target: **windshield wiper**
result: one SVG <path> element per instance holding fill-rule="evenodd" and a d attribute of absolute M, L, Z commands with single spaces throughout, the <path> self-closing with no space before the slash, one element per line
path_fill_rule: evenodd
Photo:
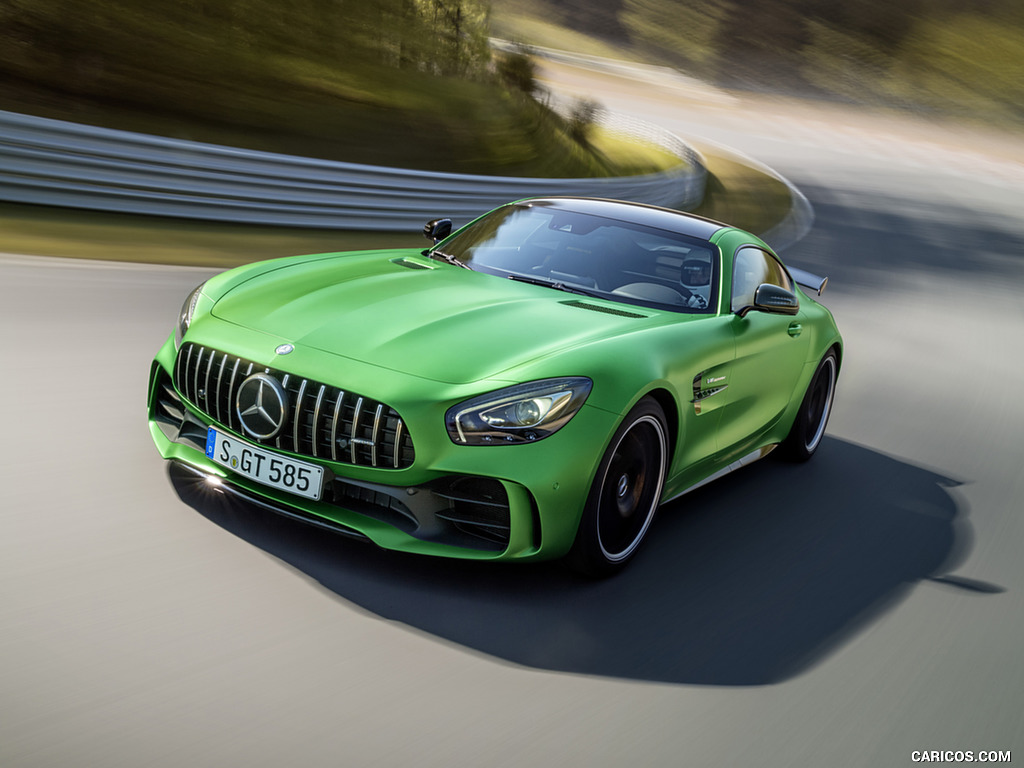
<path fill-rule="evenodd" d="M 426 253 L 432 258 L 437 258 L 449 264 L 473 271 L 472 268 L 467 264 L 461 261 L 457 257 L 439 250 L 431 250 Z"/>
<path fill-rule="evenodd" d="M 561 291 L 598 298 L 601 297 L 600 293 L 568 285 L 565 283 L 553 280 L 514 273 L 509 273 L 507 279 L 547 287 Z"/>

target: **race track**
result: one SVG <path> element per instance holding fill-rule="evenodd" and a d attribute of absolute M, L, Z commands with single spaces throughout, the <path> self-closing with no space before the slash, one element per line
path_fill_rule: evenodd
<path fill-rule="evenodd" d="M 803 467 L 764 461 L 663 508 L 643 555 L 618 579 L 597 583 L 578 580 L 556 566 L 500 567 L 443 562 L 385 553 L 212 496 L 165 468 L 150 440 L 144 415 L 148 367 L 187 292 L 209 271 L 0 255 L 0 327 L 5 331 L 0 383 L 6 434 L 0 452 L 0 764 L 7 768 L 268 766 L 907 766 L 915 750 L 1019 751 L 1024 760 L 1024 569 L 1020 555 L 1024 534 L 1024 153 L 1019 144 L 897 120 L 877 121 L 837 108 L 816 112 L 762 102 L 760 107 L 562 69 L 552 74 L 566 91 L 599 92 L 605 105 L 636 114 L 694 139 L 734 147 L 780 171 L 808 197 L 816 216 L 809 234 L 784 254 L 788 262 L 832 277 L 824 301 L 835 313 L 848 347 L 835 411 L 819 456 Z"/>

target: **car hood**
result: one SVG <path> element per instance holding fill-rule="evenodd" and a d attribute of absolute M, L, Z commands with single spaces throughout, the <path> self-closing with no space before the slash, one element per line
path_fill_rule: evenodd
<path fill-rule="evenodd" d="M 509 280 L 425 259 L 416 253 L 391 252 L 336 256 L 296 262 L 255 276 L 225 292 L 211 310 L 217 318 L 340 356 L 437 381 L 462 384 L 488 378 L 529 361 L 658 322 L 659 311 L 622 305 Z"/>

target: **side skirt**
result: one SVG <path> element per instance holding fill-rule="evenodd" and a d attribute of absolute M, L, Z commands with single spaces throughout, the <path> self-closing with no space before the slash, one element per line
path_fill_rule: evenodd
<path fill-rule="evenodd" d="M 777 443 L 762 447 L 741 458 L 709 476 L 701 481 L 687 488 L 669 499 L 662 502 L 663 504 L 668 503 L 688 493 L 706 485 L 743 467 L 753 463 L 769 455 L 778 445 Z"/>

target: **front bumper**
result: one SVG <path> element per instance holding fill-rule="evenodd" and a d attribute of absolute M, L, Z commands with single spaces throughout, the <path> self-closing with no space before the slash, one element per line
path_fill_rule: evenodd
<path fill-rule="evenodd" d="M 170 338 L 152 364 L 149 391 L 149 420 L 151 433 L 161 455 L 206 476 L 219 478 L 222 487 L 281 514 L 373 542 L 382 548 L 456 558 L 513 560 L 551 558 L 565 554 L 571 546 L 589 487 L 605 444 L 615 425 L 615 415 L 587 406 L 557 434 L 533 444 L 502 446 L 456 446 L 447 436 L 443 422 L 444 410 L 466 396 L 445 391 L 432 403 L 417 392 L 418 403 L 402 403 L 390 389 L 388 403 L 401 410 L 416 441 L 415 460 L 401 469 L 360 466 L 315 458 L 325 471 L 324 493 L 317 502 L 257 483 L 206 458 L 207 429 L 211 426 L 250 442 L 251 438 L 195 408 L 174 385 L 175 347 Z M 362 386 L 368 382 L 353 364 L 346 362 L 346 372 Z M 283 454 L 309 462 L 311 457 L 275 448 Z"/>

